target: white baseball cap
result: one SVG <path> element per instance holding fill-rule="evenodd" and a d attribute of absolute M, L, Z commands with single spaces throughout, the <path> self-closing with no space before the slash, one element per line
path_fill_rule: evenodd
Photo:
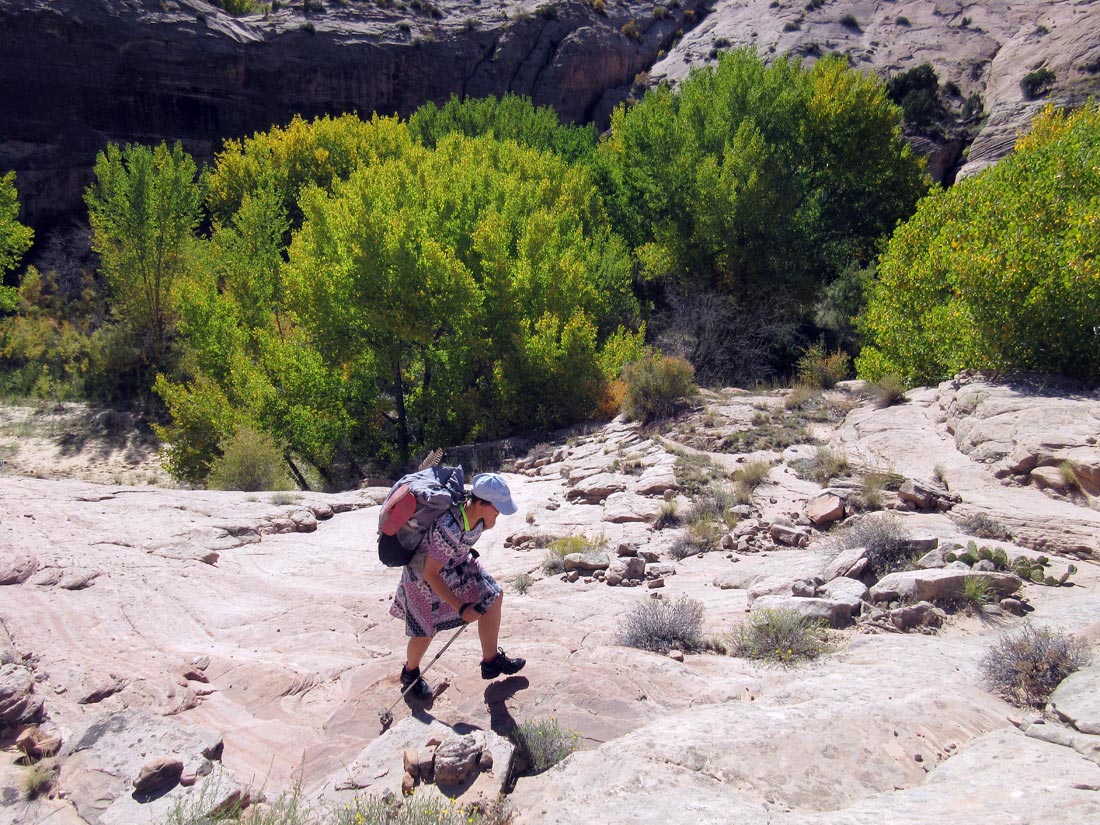
<path fill-rule="evenodd" d="M 480 473 L 473 478 L 470 491 L 472 495 L 489 502 L 503 515 L 512 515 L 518 510 L 511 497 L 509 488 L 505 480 L 499 475 L 495 473 Z"/>

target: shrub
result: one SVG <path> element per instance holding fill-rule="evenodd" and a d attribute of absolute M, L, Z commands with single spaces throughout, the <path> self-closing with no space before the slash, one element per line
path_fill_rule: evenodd
<path fill-rule="evenodd" d="M 906 388 L 904 383 L 896 374 L 888 374 L 883 376 L 878 380 L 872 383 L 871 390 L 878 406 L 884 408 L 901 404 L 906 401 Z"/>
<path fill-rule="evenodd" d="M 42 761 L 31 765 L 25 769 L 20 778 L 20 793 L 22 798 L 27 801 L 34 800 L 46 794 L 52 789 L 57 773 L 57 767 L 54 763 Z"/>
<path fill-rule="evenodd" d="M 956 519 L 956 523 L 968 534 L 980 538 L 1005 541 L 1010 541 L 1013 537 L 1011 532 L 993 518 L 984 513 L 971 513 Z"/>
<path fill-rule="evenodd" d="M 828 641 L 823 622 L 802 616 L 795 610 L 783 608 L 757 611 L 734 629 L 732 637 L 732 653 L 737 656 L 786 664 L 815 659 L 828 650 Z"/>
<path fill-rule="evenodd" d="M 535 580 L 527 573 L 520 573 L 514 581 L 514 585 L 517 592 L 525 595 Z"/>
<path fill-rule="evenodd" d="M 698 515 L 689 521 L 684 534 L 677 539 L 670 548 L 669 555 L 676 560 L 681 560 L 691 555 L 713 551 L 719 548 L 723 532 L 721 526 L 712 518 L 705 515 Z"/>
<path fill-rule="evenodd" d="M 674 471 L 677 483 L 683 492 L 689 496 L 696 497 L 700 495 L 723 477 L 721 469 L 707 456 L 703 454 L 683 453 L 677 457 L 674 467 Z"/>
<path fill-rule="evenodd" d="M 677 526 L 680 522 L 680 518 L 678 513 L 679 507 L 678 503 L 674 498 L 663 501 L 653 524 L 654 528 L 659 530 L 668 527 Z"/>
<path fill-rule="evenodd" d="M 541 718 L 534 720 L 524 721 L 512 730 L 510 735 L 522 756 L 526 759 L 529 774 L 538 774 L 557 764 L 579 748 L 579 736 L 577 732 L 563 728 L 555 718 Z"/>
<path fill-rule="evenodd" d="M 817 450 L 814 458 L 797 460 L 790 463 L 791 468 L 799 478 L 815 481 L 824 486 L 832 478 L 848 477 L 852 473 L 846 454 L 821 446 Z"/>
<path fill-rule="evenodd" d="M 259 432 L 248 427 L 242 427 L 220 445 L 222 455 L 213 461 L 207 483 L 211 489 L 244 491 L 287 490 L 293 486 L 286 472 L 283 453 L 269 434 Z"/>
<path fill-rule="evenodd" d="M 1050 89 L 1056 79 L 1056 75 L 1048 69 L 1043 68 L 1028 74 L 1021 80 L 1020 85 L 1023 94 L 1029 99 L 1034 99 L 1041 96 Z"/>
<path fill-rule="evenodd" d="M 849 13 L 841 16 L 840 23 L 846 27 L 856 29 L 860 28 L 857 18 L 853 14 Z"/>
<path fill-rule="evenodd" d="M 639 41 L 641 38 L 641 32 L 637 20 L 633 18 L 624 23 L 621 29 L 622 34 L 634 41 Z"/>
<path fill-rule="evenodd" d="M 733 472 L 730 477 L 734 482 L 744 484 L 750 488 L 754 489 L 768 480 L 772 466 L 768 461 L 748 461 Z"/>
<path fill-rule="evenodd" d="M 691 650 L 699 646 L 704 609 L 703 603 L 682 595 L 678 600 L 646 600 L 638 604 L 624 618 L 620 624 L 616 639 L 618 644 L 666 654 L 670 649 Z"/>
<path fill-rule="evenodd" d="M 993 600 L 994 594 L 990 587 L 989 580 L 983 576 L 967 576 L 963 582 L 963 590 L 961 598 L 961 602 L 965 607 L 978 610 Z"/>
<path fill-rule="evenodd" d="M 212 0 L 213 4 L 218 6 L 231 15 L 238 16 L 251 14 L 255 10 L 254 3 L 250 0 Z"/>
<path fill-rule="evenodd" d="M 833 548 L 837 551 L 857 547 L 866 547 L 869 565 L 873 572 L 880 576 L 902 568 L 908 562 L 911 551 L 910 536 L 896 516 L 890 515 L 866 516 L 839 531 L 833 541 Z"/>
<path fill-rule="evenodd" d="M 797 372 L 800 380 L 806 384 L 824 389 L 831 389 L 840 381 L 848 377 L 850 365 L 850 357 L 840 350 L 827 352 L 823 339 L 807 348 L 797 362 Z"/>
<path fill-rule="evenodd" d="M 1088 665 L 1091 659 L 1088 647 L 1084 641 L 1062 631 L 1026 625 L 1017 632 L 1002 637 L 979 661 L 979 668 L 987 685 L 994 692 L 1012 703 L 1022 707 L 1042 707 L 1056 687 L 1070 674 Z"/>
<path fill-rule="evenodd" d="M 784 409 L 790 411 L 803 411 L 820 401 L 822 395 L 817 388 L 807 383 L 799 383 L 792 387 L 790 392 L 784 397 L 783 404 Z M 766 418 L 764 423 L 769 422 Z"/>
<path fill-rule="evenodd" d="M 694 370 L 686 360 L 678 357 L 667 357 L 658 353 L 624 366 L 622 378 L 626 385 L 623 400 L 623 410 L 629 418 L 646 423 L 672 415 L 681 403 L 695 395 Z"/>

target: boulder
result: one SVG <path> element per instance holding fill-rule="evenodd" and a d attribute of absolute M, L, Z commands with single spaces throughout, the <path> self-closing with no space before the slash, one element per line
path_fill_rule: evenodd
<path fill-rule="evenodd" d="M 0 667 L 0 727 L 15 725 L 36 721 L 41 717 L 43 709 L 43 699 L 34 692 L 35 682 L 32 673 L 20 664 L 9 663 Z"/>
<path fill-rule="evenodd" d="M 862 582 L 856 579 L 844 577 L 836 577 L 818 588 L 817 595 L 821 598 L 848 606 L 853 614 L 857 612 L 868 595 L 868 587 Z"/>
<path fill-rule="evenodd" d="M 645 470 L 638 478 L 635 484 L 635 490 L 639 495 L 652 496 L 659 496 L 671 490 L 673 491 L 679 489 L 673 466 L 669 464 L 659 464 Z"/>
<path fill-rule="evenodd" d="M 589 553 L 573 553 L 565 555 L 563 560 L 566 571 L 582 571 L 603 570 L 608 568 L 610 564 L 608 554 L 601 552 L 591 552 Z"/>
<path fill-rule="evenodd" d="M 1061 682 L 1050 698 L 1050 703 L 1059 717 L 1068 722 L 1081 733 L 1096 735 L 1100 734 L 1100 666 L 1093 666 L 1074 673 Z"/>
<path fill-rule="evenodd" d="M 600 504 L 612 494 L 626 490 L 632 480 L 628 476 L 610 473 L 599 473 L 580 480 L 566 492 L 566 497 L 571 501 L 578 501 L 589 504 Z"/>
<path fill-rule="evenodd" d="M 61 736 L 50 735 L 34 724 L 23 730 L 16 739 L 15 744 L 17 749 L 31 758 L 36 760 L 55 755 L 61 749 Z"/>
<path fill-rule="evenodd" d="M 627 557 L 617 559 L 611 563 L 608 569 L 608 575 L 618 575 L 620 581 L 624 579 L 628 579 L 639 580 L 645 578 L 646 566 L 646 562 L 642 559 L 638 557 Z"/>
<path fill-rule="evenodd" d="M 149 761 L 143 765 L 133 783 L 134 793 L 139 795 L 152 793 L 177 784 L 182 776 L 184 766 L 181 760 L 171 757 L 162 757 Z"/>
<path fill-rule="evenodd" d="M 906 632 L 917 627 L 940 627 L 947 616 L 944 612 L 927 601 L 923 601 L 912 605 L 902 606 L 890 611 L 889 620 L 897 629 Z"/>
<path fill-rule="evenodd" d="M 38 559 L 30 554 L 22 553 L 5 553 L 0 556 L 0 586 L 20 584 L 26 581 L 38 570 L 39 564 Z"/>
<path fill-rule="evenodd" d="M 804 547 L 808 545 L 810 540 L 810 535 L 808 531 L 803 528 L 790 526 L 779 523 L 773 523 L 769 528 L 769 534 L 776 543 L 789 546 Z"/>
<path fill-rule="evenodd" d="M 787 576 L 771 576 L 754 580 L 747 588 L 747 602 L 750 607 L 756 599 L 768 595 L 793 595 L 794 580 Z"/>
<path fill-rule="evenodd" d="M 818 526 L 829 525 L 845 516 L 845 502 L 838 496 L 831 493 L 824 493 L 813 498 L 808 501 L 805 508 L 806 515 L 813 524 Z"/>
<path fill-rule="evenodd" d="M 809 619 L 822 620 L 834 628 L 843 628 L 852 623 L 852 609 L 847 605 L 821 598 L 808 598 L 779 595 L 764 595 L 753 601 L 750 609 L 753 614 L 763 610 L 772 610 L 781 609 L 792 610 Z"/>
<path fill-rule="evenodd" d="M 861 574 L 868 562 L 867 555 L 867 549 L 862 547 L 843 549 L 827 564 L 822 574 L 822 578 L 827 582 L 835 578 L 844 576 L 853 578 Z"/>
<path fill-rule="evenodd" d="M 1010 595 L 1018 590 L 1022 583 L 1019 577 L 1011 573 L 996 573 L 944 568 L 890 573 L 870 588 L 871 601 L 876 602 L 901 600 L 906 601 L 936 601 L 957 599 L 963 596 L 965 580 L 972 577 L 981 577 L 986 580 L 991 591 L 1001 597 Z"/>
<path fill-rule="evenodd" d="M 482 750 L 482 743 L 472 734 L 461 735 L 451 734 L 443 739 L 436 750 L 434 761 L 434 780 L 437 785 L 460 785 L 474 772 L 478 770 L 478 764 Z"/>
<path fill-rule="evenodd" d="M 617 492 L 608 496 L 604 502 L 604 513 L 603 520 L 611 523 L 650 522 L 656 518 L 660 509 L 660 505 L 656 500 L 644 498 L 633 493 L 623 492 Z"/>

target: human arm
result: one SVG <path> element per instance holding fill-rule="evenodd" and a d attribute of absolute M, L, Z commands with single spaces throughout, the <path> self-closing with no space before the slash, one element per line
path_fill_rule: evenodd
<path fill-rule="evenodd" d="M 444 563 L 429 554 L 425 560 L 423 573 L 424 579 L 438 596 L 455 610 L 463 621 L 469 623 L 477 621 L 481 615 L 474 605 L 462 603 L 445 582 L 441 574 Z"/>

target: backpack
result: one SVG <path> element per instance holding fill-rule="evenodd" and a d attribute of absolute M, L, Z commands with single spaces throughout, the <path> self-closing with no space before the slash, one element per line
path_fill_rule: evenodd
<path fill-rule="evenodd" d="M 383 504 L 379 519 L 378 555 L 381 562 L 389 568 L 407 565 L 432 524 L 448 511 L 465 503 L 464 474 L 461 466 L 435 466 L 404 476 L 392 487 Z"/>

